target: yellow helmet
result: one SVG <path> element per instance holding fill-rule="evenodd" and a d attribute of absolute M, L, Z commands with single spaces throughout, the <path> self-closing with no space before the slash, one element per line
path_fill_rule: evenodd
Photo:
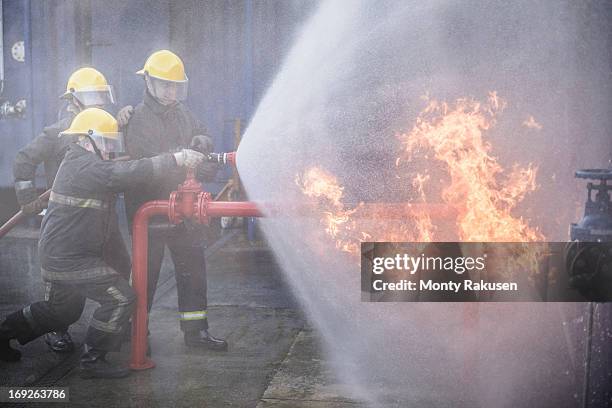
<path fill-rule="evenodd" d="M 143 75 L 147 74 L 151 77 L 167 81 L 178 82 L 183 82 L 188 80 L 187 75 L 186 77 L 183 61 L 175 54 L 168 50 L 160 50 L 150 55 L 146 61 L 143 68 L 136 74 Z"/>
<path fill-rule="evenodd" d="M 71 96 L 75 98 L 84 106 L 113 104 L 115 102 L 112 87 L 108 84 L 104 75 L 95 69 L 90 67 L 85 67 L 77 70 L 71 75 L 67 83 L 66 91 L 60 98 L 67 98 Z"/>
<path fill-rule="evenodd" d="M 161 103 L 167 105 L 175 103 L 186 99 L 188 87 L 188 79 L 185 73 L 183 61 L 177 55 L 167 50 L 161 50 L 150 55 L 143 68 L 136 73 L 144 76 L 149 93 Z"/>
<path fill-rule="evenodd" d="M 72 135 L 83 136 L 78 139 L 81 141 L 89 139 L 94 142 L 96 147 L 104 158 L 108 159 L 125 151 L 124 149 L 123 136 L 119 129 L 118 123 L 112 115 L 102 109 L 96 108 L 88 108 L 77 114 L 68 129 L 60 133 L 60 136 L 65 135 Z"/>

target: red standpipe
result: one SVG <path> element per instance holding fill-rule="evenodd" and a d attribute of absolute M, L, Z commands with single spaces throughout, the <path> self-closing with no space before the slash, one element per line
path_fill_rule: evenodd
<path fill-rule="evenodd" d="M 147 301 L 147 270 L 148 248 L 148 221 L 152 216 L 168 214 L 169 202 L 164 200 L 146 202 L 141 206 L 135 215 L 133 225 L 133 242 L 132 249 L 133 253 L 132 276 L 132 284 L 137 296 L 136 306 L 132 320 L 132 331 L 131 354 L 130 368 L 134 370 L 143 370 L 155 367 L 155 363 L 146 357 L 147 341 L 147 323 L 148 318 Z"/>
<path fill-rule="evenodd" d="M 176 224 L 186 219 L 191 219 L 202 224 L 208 224 L 209 217 L 231 216 L 236 217 L 259 217 L 264 216 L 254 202 L 213 202 L 210 193 L 202 192 L 201 185 L 193 178 L 193 171 L 189 171 L 185 182 L 179 186 L 178 190 L 172 193 L 169 200 L 150 201 L 142 205 L 134 216 L 132 244 L 133 250 L 132 285 L 137 295 L 137 302 L 132 321 L 132 341 L 130 367 L 133 370 L 145 370 L 155 367 L 155 363 L 150 359 L 146 357 L 148 316 L 147 305 L 147 283 L 148 235 L 148 222 L 151 217 L 157 215 L 166 215 L 172 223 Z"/>

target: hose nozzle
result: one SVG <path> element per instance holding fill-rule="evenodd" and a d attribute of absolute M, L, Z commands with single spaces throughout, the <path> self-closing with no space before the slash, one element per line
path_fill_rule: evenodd
<path fill-rule="evenodd" d="M 235 165 L 235 158 L 236 152 L 230 152 L 226 153 L 209 153 L 207 158 L 209 162 L 212 162 L 224 164 L 230 164 Z"/>

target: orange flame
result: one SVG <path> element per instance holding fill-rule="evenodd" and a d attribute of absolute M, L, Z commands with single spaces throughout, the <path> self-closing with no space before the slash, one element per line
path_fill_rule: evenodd
<path fill-rule="evenodd" d="M 346 252 L 355 253 L 359 252 L 359 247 L 360 237 L 354 234 L 355 222 L 350 217 L 356 210 L 344 210 L 344 205 L 342 204 L 343 188 L 339 185 L 334 176 L 317 167 L 312 167 L 301 177 L 296 177 L 296 182 L 301 188 L 305 195 L 318 200 L 320 206 L 324 208 L 322 212 L 321 224 L 325 227 L 325 232 L 334 239 L 336 248 Z"/>
<path fill-rule="evenodd" d="M 521 217 L 512 214 L 527 193 L 534 191 L 537 168 L 531 164 L 523 168 L 515 164 L 510 171 L 506 171 L 492 154 L 492 145 L 484 139 L 484 133 L 495 125 L 495 118 L 507 105 L 495 92 L 491 92 L 485 104 L 469 99 L 459 99 L 453 106 L 430 99 L 410 132 L 399 135 L 405 151 L 395 160 L 399 170 L 400 163 L 416 159 L 424 160 L 431 165 L 435 162 L 442 163 L 451 181 L 438 194 L 444 204 L 453 209 L 456 214 L 454 235 L 461 241 L 529 242 L 543 240 L 543 236 L 537 228 L 533 228 Z M 404 217 L 404 223 L 385 223 L 384 206 L 366 214 L 377 223 L 372 225 L 360 218 L 369 204 L 359 203 L 355 208 L 346 209 L 343 200 L 343 188 L 334 176 L 318 167 L 312 167 L 301 176 L 296 177 L 296 183 L 305 195 L 315 200 L 326 234 L 334 240 L 336 248 L 357 255 L 360 241 L 402 241 L 425 242 L 434 241 L 442 223 L 426 211 L 416 210 Z M 430 175 L 419 173 L 412 177 L 411 184 L 421 203 L 432 204 L 428 199 L 425 188 L 431 180 Z"/>
<path fill-rule="evenodd" d="M 367 206 L 363 203 L 359 203 L 353 208 L 346 208 L 342 201 L 343 189 L 333 175 L 318 167 L 312 167 L 302 175 L 296 177 L 295 181 L 306 196 L 313 199 L 316 211 L 321 211 L 320 222 L 326 234 L 334 240 L 336 249 L 355 255 L 359 254 L 360 242 L 371 241 L 405 241 L 428 242 L 431 238 L 431 230 L 433 226 L 428 216 L 416 210 L 403 212 L 406 219 L 397 219 L 389 218 L 389 214 L 385 214 L 385 207 Z M 406 225 L 407 220 L 411 223 Z"/>
<path fill-rule="evenodd" d="M 448 186 L 442 190 L 442 200 L 458 210 L 457 224 L 459 239 L 463 241 L 471 241 L 528 242 L 544 238 L 539 231 L 528 226 L 527 222 L 520 217 L 513 217 L 512 211 L 528 192 L 535 190 L 536 168 L 531 165 L 520 169 L 516 164 L 505 177 L 503 168 L 491 153 L 492 145 L 483 139 L 483 132 L 494 126 L 497 113 L 505 108 L 505 102 L 494 93 L 490 93 L 488 104 L 483 105 L 478 102 L 467 99 L 459 99 L 454 106 L 432 100 L 418 118 L 415 127 L 407 134 L 399 135 L 405 146 L 405 154 L 409 160 L 423 150 L 432 150 L 435 159 L 445 164 L 451 180 Z"/>

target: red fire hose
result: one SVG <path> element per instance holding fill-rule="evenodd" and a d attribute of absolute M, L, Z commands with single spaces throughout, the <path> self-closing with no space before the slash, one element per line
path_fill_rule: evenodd
<path fill-rule="evenodd" d="M 20 210 L 12 217 L 0 227 L 0 238 L 4 237 L 7 233 L 15 227 L 26 215 L 23 211 Z M 39 196 L 39 199 L 43 200 L 47 200 L 50 196 L 51 190 L 49 189 Z"/>

